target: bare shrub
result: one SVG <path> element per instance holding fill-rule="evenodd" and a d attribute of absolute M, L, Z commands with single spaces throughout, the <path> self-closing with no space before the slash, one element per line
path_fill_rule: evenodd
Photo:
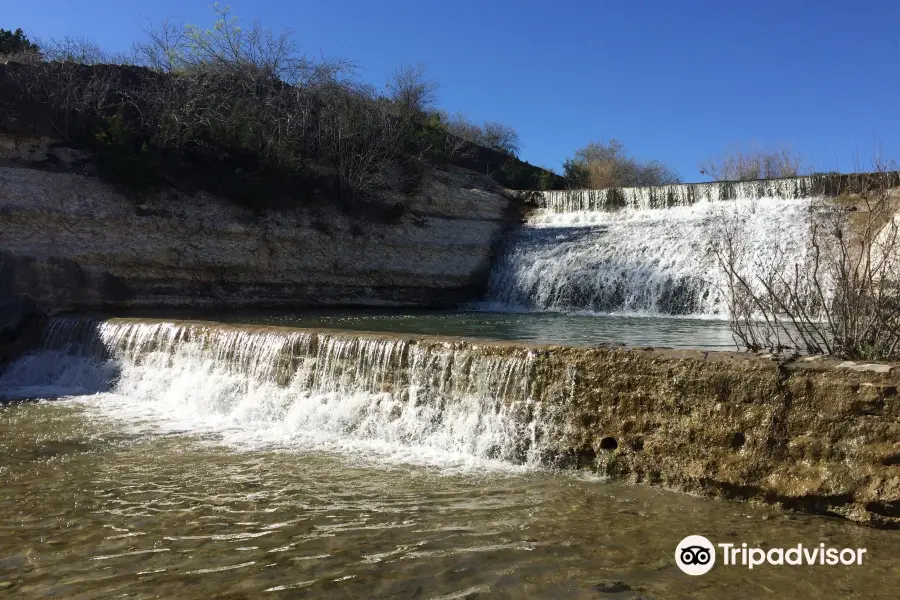
<path fill-rule="evenodd" d="M 170 73 L 184 66 L 184 58 L 190 51 L 190 40 L 187 29 L 184 24 L 167 19 L 156 26 L 149 20 L 144 28 L 147 39 L 133 43 L 133 52 L 140 64 L 161 73 Z"/>
<path fill-rule="evenodd" d="M 111 64 L 115 61 L 96 44 L 84 38 L 67 36 L 62 38 L 56 38 L 40 41 L 41 52 L 44 60 L 50 62 L 70 62 L 85 65 Z"/>
<path fill-rule="evenodd" d="M 42 107 L 49 123 L 61 138 L 73 141 L 88 139 L 96 126 L 101 115 L 112 110 L 121 103 L 127 92 L 120 87 L 121 81 L 113 69 L 88 66 L 73 62 L 43 62 L 29 67 L 10 70 L 6 75 L 16 93 L 10 96 L 30 106 Z"/>
<path fill-rule="evenodd" d="M 437 92 L 438 86 L 435 82 L 428 80 L 425 66 L 420 63 L 401 67 L 391 73 L 387 86 L 388 96 L 402 111 L 417 114 L 423 114 L 434 105 L 437 100 Z"/>
<path fill-rule="evenodd" d="M 613 139 L 606 142 L 594 142 L 578 150 L 573 157 L 564 162 L 565 177 L 569 188 L 592 188 L 597 189 L 619 187 L 665 185 L 681 182 L 678 175 L 657 161 L 642 163 L 627 155 L 623 144 L 617 140 Z"/>
<path fill-rule="evenodd" d="M 485 122 L 483 126 L 483 145 L 505 153 L 511 156 L 517 156 L 520 149 L 520 139 L 518 134 L 514 129 L 499 122 Z"/>
<path fill-rule="evenodd" d="M 498 122 L 486 122 L 480 125 L 474 122 L 462 113 L 457 113 L 451 116 L 444 116 L 445 129 L 453 135 L 474 144 L 490 148 L 511 156 L 515 156 L 519 153 L 521 144 L 519 135 L 513 128 Z"/>
<path fill-rule="evenodd" d="M 804 162 L 799 154 L 785 145 L 772 148 L 753 147 L 731 151 L 716 159 L 709 159 L 699 165 L 700 173 L 709 177 L 716 181 L 745 181 L 798 176 L 804 172 Z"/>
<path fill-rule="evenodd" d="M 453 134 L 463 139 L 465 139 L 473 143 L 478 143 L 483 136 L 482 128 L 462 113 L 458 112 L 452 115 L 443 115 L 443 120 L 447 129 Z"/>
<path fill-rule="evenodd" d="M 739 343 L 752 350 L 792 350 L 817 354 L 829 354 L 852 359 L 894 359 L 900 352 L 900 305 L 897 286 L 900 281 L 900 221 L 897 216 L 898 200 L 887 162 L 877 161 L 875 172 L 866 175 L 859 195 L 845 194 L 813 206 L 809 215 L 809 229 L 802 253 L 788 253 L 784 240 L 769 256 L 758 256 L 751 251 L 745 226 L 746 215 L 734 210 L 720 216 L 711 238 L 711 254 L 725 276 L 727 301 L 733 335 Z"/>
<path fill-rule="evenodd" d="M 134 53 L 141 58 L 145 66 L 164 73 L 184 73 L 192 70 L 228 72 L 257 81 L 277 80 L 291 85 L 303 82 L 307 79 L 308 71 L 315 70 L 316 65 L 300 53 L 289 29 L 276 33 L 255 22 L 247 27 L 242 27 L 230 8 L 212 4 L 215 20 L 212 28 L 205 29 L 196 25 L 167 20 L 156 26 L 149 22 L 145 29 L 147 40 L 134 44 Z"/>
<path fill-rule="evenodd" d="M 288 179 L 337 179 L 337 186 L 332 186 L 343 198 L 387 184 L 387 175 L 402 153 L 406 159 L 417 156 L 415 145 L 402 137 L 410 135 L 409 118 L 380 103 L 374 89 L 356 82 L 351 64 L 336 60 L 312 60 L 300 54 L 287 32 L 276 34 L 257 24 L 243 29 L 227 8 L 215 7 L 216 19 L 212 29 L 169 22 L 147 29 L 147 41 L 135 45 L 133 61 L 151 69 L 125 71 L 103 67 L 113 59 L 87 41 L 75 37 L 46 43 L 48 62 L 39 68 L 17 71 L 17 90 L 47 109 L 59 134 L 68 139 L 84 142 L 104 151 L 112 162 L 128 155 L 128 168 L 144 159 L 173 157 L 216 168 L 226 174 L 246 171 L 231 165 L 243 164 L 259 172 L 257 182 L 269 182 L 278 172 Z M 128 169 L 116 168 L 116 173 L 127 174 Z M 249 187 L 254 182 L 241 174 Z"/>
<path fill-rule="evenodd" d="M 39 52 L 28 50 L 20 51 L 0 54 L 0 64 L 17 63 L 33 66 L 42 63 L 43 59 Z"/>

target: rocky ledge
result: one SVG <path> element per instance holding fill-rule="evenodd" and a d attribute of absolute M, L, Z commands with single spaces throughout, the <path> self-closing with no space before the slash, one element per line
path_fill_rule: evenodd
<path fill-rule="evenodd" d="M 172 188 L 136 195 L 109 185 L 92 174 L 89 157 L 47 138 L 26 138 L 0 135 L 0 260 L 14 281 L 14 292 L 29 295 L 43 305 L 59 309 L 166 307 L 211 308 L 356 305 L 442 307 L 481 297 L 495 245 L 519 214 L 514 195 L 479 173 L 452 166 L 427 172 L 418 194 L 387 193 L 378 205 L 356 212 L 313 197 L 296 208 L 257 214 L 235 203 L 201 191 L 188 193 Z"/>

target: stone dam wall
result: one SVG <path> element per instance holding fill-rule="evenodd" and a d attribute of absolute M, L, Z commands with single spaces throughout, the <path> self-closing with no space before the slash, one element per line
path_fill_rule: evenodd
<path fill-rule="evenodd" d="M 898 371 L 893 365 L 867 365 L 822 359 L 781 362 L 774 358 L 731 353 L 676 352 L 661 350 L 582 349 L 554 347 L 541 349 L 537 380 L 545 386 L 541 394 L 545 401 L 560 407 L 563 425 L 559 449 L 582 463 L 594 463 L 601 473 L 634 482 L 654 484 L 716 497 L 780 504 L 789 509 L 838 515 L 856 521 L 888 527 L 900 526 L 900 400 L 897 395 Z"/>

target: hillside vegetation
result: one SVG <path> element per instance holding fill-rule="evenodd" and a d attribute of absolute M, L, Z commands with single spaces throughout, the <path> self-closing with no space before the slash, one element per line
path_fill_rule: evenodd
<path fill-rule="evenodd" d="M 35 45 L 19 31 L 0 31 L 0 46 L 6 65 L 0 67 L 0 123 L 8 130 L 46 130 L 67 141 L 94 151 L 101 176 L 139 190 L 165 182 L 200 186 L 260 209 L 309 199 L 316 193 L 349 205 L 387 190 L 415 193 L 426 170 L 432 165 L 453 164 L 478 170 L 510 188 L 531 189 L 560 185 L 559 177 L 516 159 L 519 143 L 516 132 L 500 123 L 477 124 L 434 110 L 436 85 L 428 80 L 421 65 L 397 69 L 383 93 L 358 79 L 350 62 L 303 57 L 288 33 L 275 34 L 257 25 L 244 29 L 226 9 L 216 7 L 216 20 L 211 28 L 169 23 L 147 29 L 147 38 L 135 44 L 131 55 L 109 55 L 87 41 L 69 38 Z"/>

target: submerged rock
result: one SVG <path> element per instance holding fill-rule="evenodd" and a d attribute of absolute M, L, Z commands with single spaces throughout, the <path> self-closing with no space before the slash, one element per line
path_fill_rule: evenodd
<path fill-rule="evenodd" d="M 598 583 L 593 586 L 595 590 L 602 593 L 613 594 L 631 591 L 632 589 L 629 585 L 621 581 L 605 581 Z"/>

